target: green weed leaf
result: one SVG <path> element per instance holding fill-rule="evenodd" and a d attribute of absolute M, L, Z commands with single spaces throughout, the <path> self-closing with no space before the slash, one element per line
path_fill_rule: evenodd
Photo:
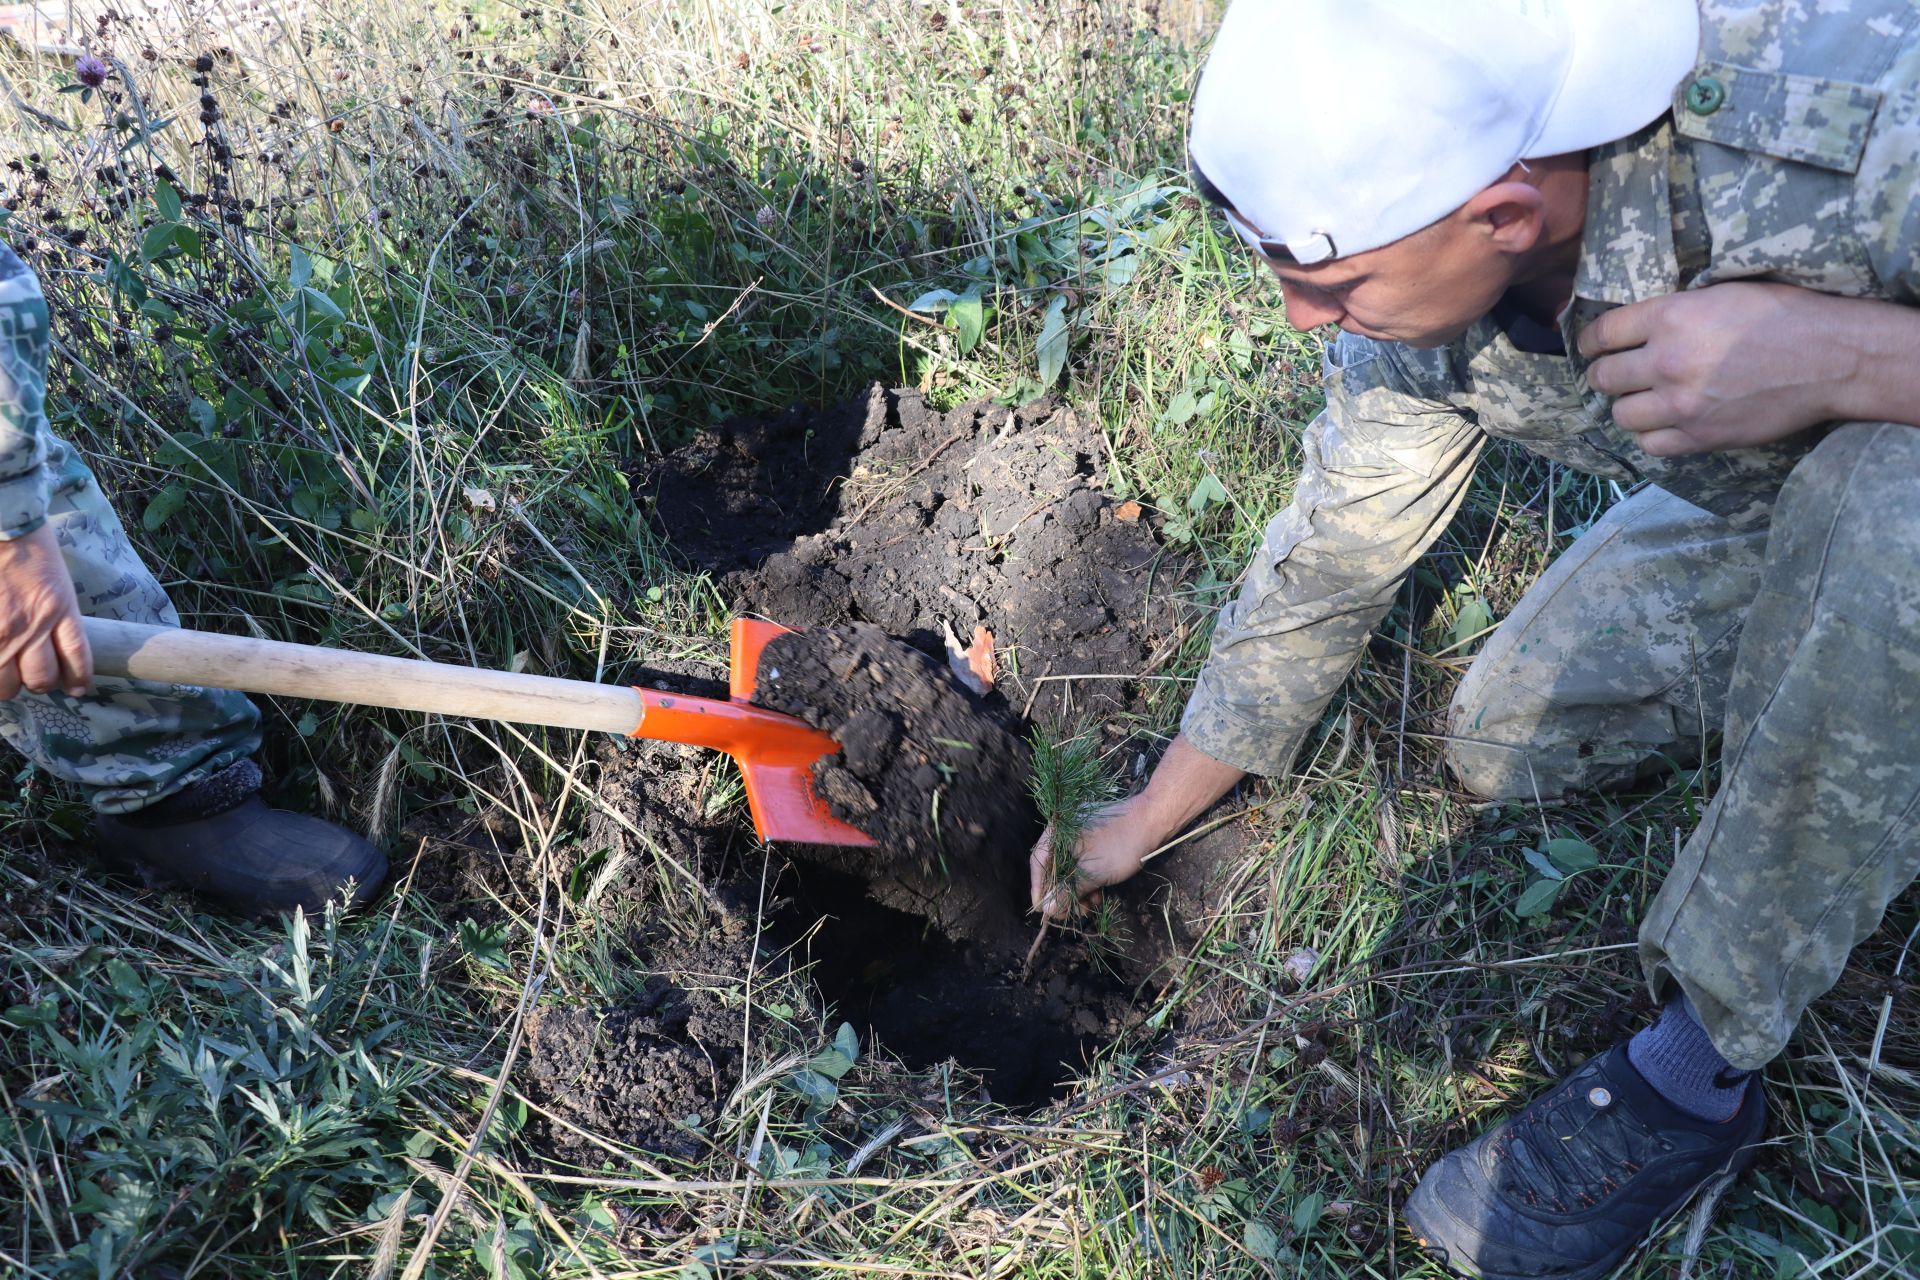
<path fill-rule="evenodd" d="M 159 530 L 184 506 L 188 496 L 187 486 L 183 482 L 175 481 L 164 488 L 149 501 L 142 515 L 142 527 L 150 532 Z"/>
<path fill-rule="evenodd" d="M 1573 838 L 1560 838 L 1547 841 L 1544 852 L 1560 870 L 1569 875 L 1597 867 L 1601 861 L 1599 853 L 1585 841 Z"/>
<path fill-rule="evenodd" d="M 1565 878 L 1565 874 L 1541 851 L 1531 848 L 1527 848 L 1523 850 L 1524 860 L 1538 873 L 1549 880 L 1558 881 Z"/>
<path fill-rule="evenodd" d="M 974 285 L 952 303 L 948 311 L 948 322 L 956 329 L 960 353 L 966 354 L 972 351 L 981 339 L 984 329 L 984 308 L 979 286 Z"/>
<path fill-rule="evenodd" d="M 179 224 L 172 222 L 159 222 L 148 230 L 142 240 L 140 254 L 144 261 L 154 262 L 169 254 L 175 243 L 174 232 L 180 229 Z"/>
<path fill-rule="evenodd" d="M 296 290 L 305 288 L 313 278 L 313 262 L 311 256 L 299 245 L 290 245 L 289 287 Z"/>
<path fill-rule="evenodd" d="M 1246 1223 L 1243 1233 L 1243 1243 L 1248 1252 L 1258 1259 L 1271 1262 L 1279 1258 L 1283 1243 L 1277 1231 L 1263 1222 L 1255 1220 Z"/>
<path fill-rule="evenodd" d="M 1555 905 L 1565 881 L 1554 879 L 1542 879 L 1536 881 L 1521 894 L 1515 905 L 1516 914 L 1523 918 L 1545 914 Z"/>
<path fill-rule="evenodd" d="M 1181 426 L 1192 420 L 1199 411 L 1198 397 L 1192 388 L 1188 387 L 1178 392 L 1170 399 L 1161 419 L 1162 423 L 1169 426 Z"/>
<path fill-rule="evenodd" d="M 940 314 L 959 299 L 959 295 L 948 289 L 936 289 L 923 293 L 907 306 L 907 310 L 915 312 L 925 312 L 931 314 Z"/>
<path fill-rule="evenodd" d="M 790 1074 L 784 1083 L 807 1101 L 806 1118 L 812 1119 L 834 1105 L 838 1098 L 838 1086 L 835 1080 L 815 1070 L 803 1068 Z"/>
<path fill-rule="evenodd" d="M 1067 298 L 1057 295 L 1048 306 L 1036 344 L 1040 387 L 1044 391 L 1055 385 L 1065 367 L 1068 354 L 1070 337 L 1067 310 Z"/>
<path fill-rule="evenodd" d="M 1492 609 L 1476 594 L 1461 606 L 1448 638 L 1450 647 L 1464 644 L 1493 626 L 1495 621 Z"/>
<path fill-rule="evenodd" d="M 1188 509 L 1196 515 L 1202 514 L 1214 505 L 1223 504 L 1229 501 L 1229 494 L 1215 474 L 1208 473 L 1196 485 L 1187 502 Z"/>

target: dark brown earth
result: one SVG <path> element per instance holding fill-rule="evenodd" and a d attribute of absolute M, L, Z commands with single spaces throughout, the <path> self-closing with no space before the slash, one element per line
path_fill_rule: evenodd
<path fill-rule="evenodd" d="M 867 623 L 838 628 L 814 628 L 777 637 L 766 647 L 757 673 L 756 703 L 800 718 L 833 736 L 843 749 L 814 766 L 815 788 L 838 816 L 875 838 L 888 858 L 909 858 L 926 865 L 973 866 L 1004 852 L 1030 846 L 1040 831 L 1040 818 L 1027 791 L 1032 759 L 1022 721 L 999 694 L 977 695 L 960 683 L 946 666 Z"/>
<path fill-rule="evenodd" d="M 703 1133 L 738 1082 L 744 1040 L 742 1006 L 727 1004 L 700 975 L 717 972 L 746 973 L 753 962 L 752 946 L 743 929 L 720 930 L 693 948 L 669 942 L 655 950 L 639 993 L 609 1008 L 572 1004 L 546 1006 L 536 1013 L 527 1050 L 533 1098 L 576 1126 L 640 1146 L 684 1157 L 698 1156 L 706 1147 Z M 550 1125 L 545 1137 L 552 1152 L 593 1168 L 605 1161 L 608 1152 L 563 1125 Z"/>
<path fill-rule="evenodd" d="M 717 975 L 804 964 L 822 996 L 878 1050 L 920 1070 L 952 1060 L 982 1076 L 991 1098 L 1014 1105 L 1043 1104 L 1098 1048 L 1136 1022 L 1132 991 L 1157 980 L 1222 903 L 1242 843 L 1235 825 L 1182 846 L 1109 898 L 1111 930 L 1098 949 L 1057 931 L 1029 975 L 1021 964 L 1038 923 L 1027 911 L 1025 862 L 1039 823 L 1026 789 L 1028 716 L 1053 730 L 1090 726 L 1134 777 L 1156 751 L 1120 721 L 1197 620 L 1180 587 L 1189 566 L 1161 550 L 1147 521 L 1100 490 L 1106 447 L 1097 428 L 1058 406 L 969 406 L 939 414 L 912 393 L 877 390 L 847 407 L 728 424 L 664 460 L 645 486 L 657 531 L 736 608 L 809 630 L 770 649 L 761 700 L 834 732 L 846 750 L 821 773 L 820 788 L 842 815 L 879 836 L 878 849 L 761 849 L 727 791 L 725 760 L 691 748 L 610 739 L 599 747 L 594 813 L 565 866 L 544 866 L 520 851 L 510 824 L 446 824 L 421 841 L 417 873 L 434 894 L 460 895 L 481 918 L 530 909 L 541 886 L 595 911 L 668 903 L 675 934 L 635 942 L 630 966 L 644 980 L 639 996 L 610 1004 L 558 1003 L 542 1010 L 529 1045 L 535 1100 L 578 1126 L 657 1150 L 690 1153 L 703 1141 L 692 1116 L 708 1121 L 738 1083 L 740 1023 L 701 1001 Z M 991 629 L 1001 662 L 998 689 L 980 699 L 945 669 L 943 633 L 971 638 L 976 625 Z M 597 1164 L 607 1153 L 553 1125 L 552 1146 L 564 1157 Z M 688 692 L 721 672 L 718 663 L 644 678 Z M 711 952 L 690 966 L 688 947 Z"/>
<path fill-rule="evenodd" d="M 692 565 L 717 573 L 722 594 L 742 610 L 792 625 L 828 626 L 863 620 L 932 654 L 942 651 L 942 623 L 964 640 L 983 624 L 996 636 L 1008 699 L 1027 715 L 1058 721 L 1106 716 L 1129 706 L 1137 692 L 1123 677 L 1155 674 L 1195 620 L 1181 588 L 1190 566 L 1162 551 L 1146 522 L 1100 489 L 1108 449 L 1096 425 L 1047 401 L 1017 409 L 978 403 L 939 414 L 913 392 L 874 389 L 865 399 L 807 420 L 788 415 L 766 422 L 732 423 L 669 458 L 653 482 L 655 521 Z"/>

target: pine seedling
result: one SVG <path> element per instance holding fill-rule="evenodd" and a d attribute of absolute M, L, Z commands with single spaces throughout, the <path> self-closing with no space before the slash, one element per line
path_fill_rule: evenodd
<path fill-rule="evenodd" d="M 1114 782 L 1102 763 L 1093 733 L 1083 730 L 1057 742 L 1036 729 L 1033 740 L 1033 769 L 1030 781 L 1031 794 L 1044 822 L 1051 828 L 1049 878 L 1054 884 L 1071 883 L 1076 872 L 1080 845 L 1094 813 L 1114 796 Z"/>

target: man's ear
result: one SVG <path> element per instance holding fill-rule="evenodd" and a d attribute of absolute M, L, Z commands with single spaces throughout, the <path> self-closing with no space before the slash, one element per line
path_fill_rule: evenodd
<path fill-rule="evenodd" d="M 1463 208 L 1468 225 L 1487 237 L 1495 248 L 1510 255 L 1529 252 L 1539 243 L 1546 230 L 1547 203 L 1544 194 L 1535 186 L 1521 181 L 1503 181 L 1485 189 Z"/>

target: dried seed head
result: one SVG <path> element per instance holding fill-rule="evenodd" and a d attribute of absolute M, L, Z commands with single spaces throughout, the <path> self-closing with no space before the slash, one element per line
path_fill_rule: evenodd
<path fill-rule="evenodd" d="M 200 74 L 205 75 L 213 69 L 214 61 L 210 54 L 202 53 L 195 58 L 193 65 L 195 71 Z"/>
<path fill-rule="evenodd" d="M 1290 1147 L 1296 1144 L 1305 1133 L 1305 1125 L 1295 1117 L 1290 1115 L 1275 1117 L 1272 1127 L 1272 1131 L 1275 1142 L 1282 1147 Z"/>

